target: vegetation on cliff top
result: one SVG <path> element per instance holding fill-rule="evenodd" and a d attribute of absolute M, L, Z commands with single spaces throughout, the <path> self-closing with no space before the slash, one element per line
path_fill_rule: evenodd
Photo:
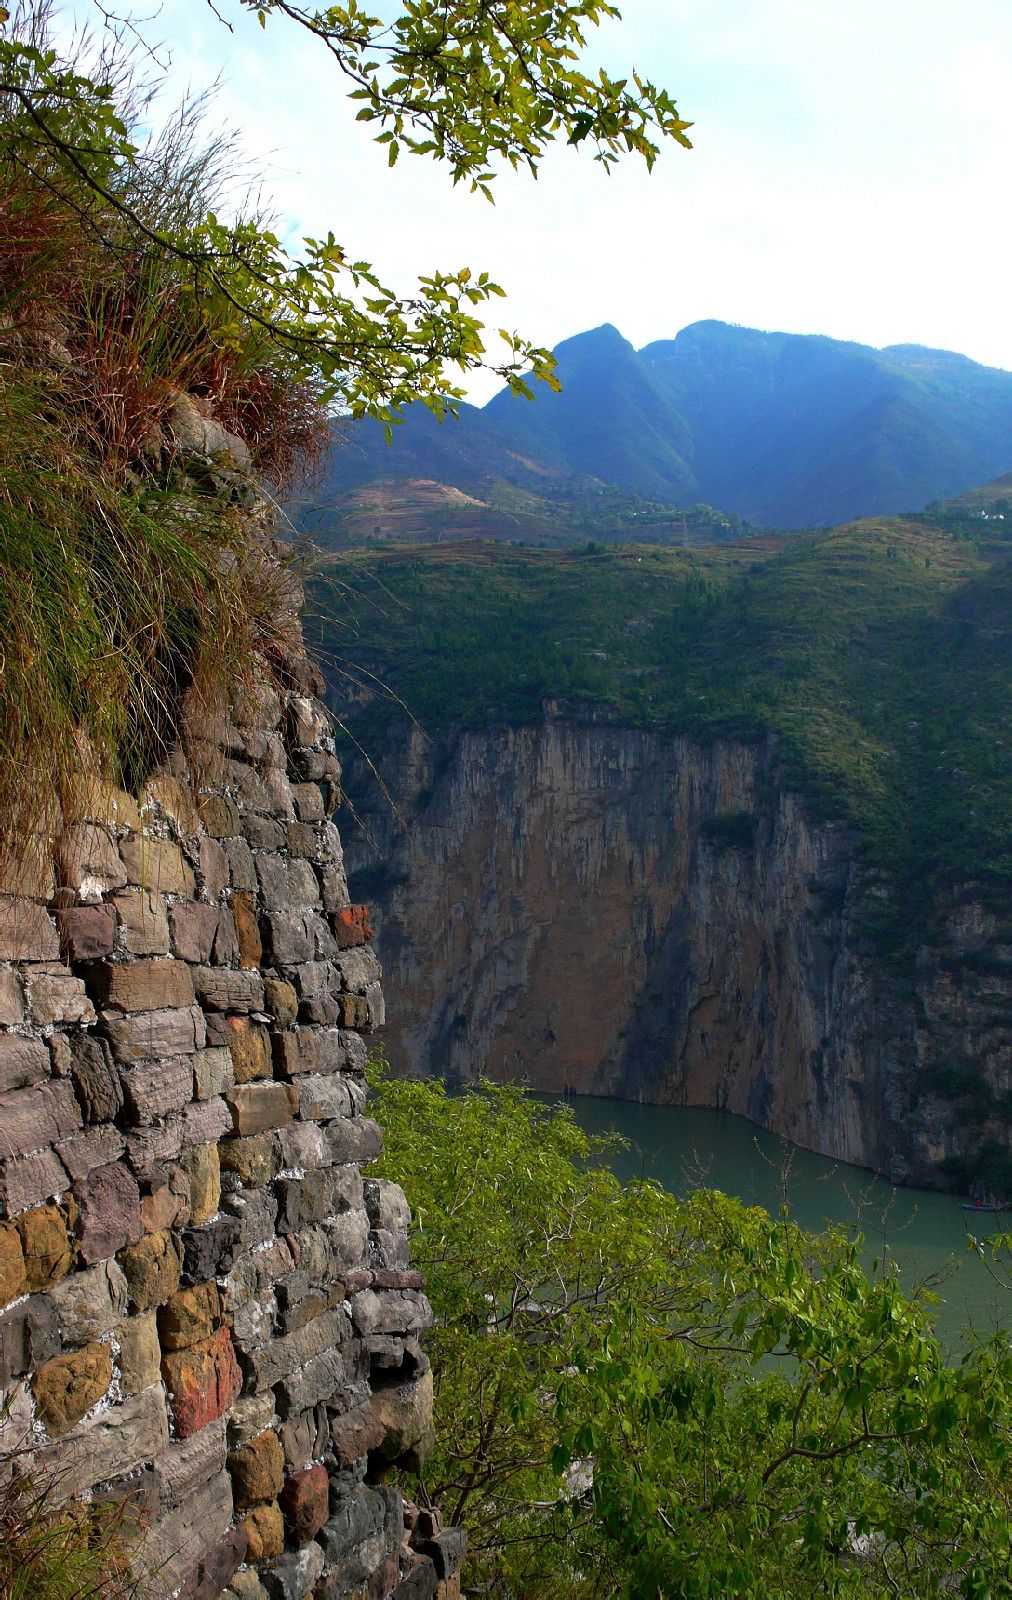
<path fill-rule="evenodd" d="M 1012 1366 L 1006 1340 L 973 1348 L 957 1367 L 942 1359 L 925 1301 L 904 1296 L 887 1261 L 866 1276 L 852 1241 L 839 1234 L 810 1237 L 790 1222 L 704 1189 L 681 1201 L 652 1183 L 619 1184 L 565 1108 L 548 1108 L 510 1086 L 450 1098 L 437 1082 L 377 1080 L 375 1105 L 386 1135 L 380 1172 L 404 1185 L 414 1205 L 413 1260 L 424 1271 L 437 1320 L 428 1342 L 434 1369 L 437 1443 L 419 1484 L 470 1537 L 468 1588 L 500 1600 L 755 1600 L 771 1597 L 960 1595 L 972 1600 L 1012 1593 L 1008 1456 L 1012 1415 Z"/>
<path fill-rule="evenodd" d="M 370 697 L 348 720 L 354 736 L 376 749 L 384 722 L 403 715 L 401 701 L 426 731 L 540 721 L 547 712 L 711 739 L 719 736 L 774 737 L 785 784 L 808 795 L 816 807 L 859 828 L 867 861 L 884 872 L 895 893 L 872 908 L 885 947 L 904 954 L 921 934 L 938 883 L 960 877 L 1006 884 L 1012 872 L 1008 827 L 1012 788 L 1007 709 L 1012 691 L 1010 563 L 995 549 L 953 537 L 923 520 L 857 523 L 817 535 L 688 552 L 635 547 L 559 554 L 497 547 L 403 549 L 341 557 L 342 593 L 329 592 L 325 567 L 318 592 L 322 639 L 337 661 L 353 660 Z"/>
<path fill-rule="evenodd" d="M 351 259 L 333 237 L 306 241 L 295 259 L 252 208 L 223 221 L 216 209 L 241 157 L 201 135 L 198 106 L 183 105 L 157 138 L 144 135 L 160 116 L 118 42 L 115 19 L 99 5 L 100 37 L 60 56 L 48 29 L 50 7 L 24 3 L 0 16 L 0 846 L 17 849 L 89 775 L 130 784 L 178 734 L 184 692 L 205 709 L 274 654 L 281 604 L 276 560 L 247 517 L 249 471 L 276 486 L 318 448 L 328 406 L 389 422 L 402 404 L 419 399 L 440 415 L 459 398 L 458 374 L 487 363 L 521 393 L 531 375 L 554 382 L 549 354 L 504 330 L 502 360 L 490 360 L 475 310 L 503 292 L 482 272 L 433 273 L 405 297 L 387 289 L 369 263 Z M 625 153 L 653 163 L 662 140 L 689 143 L 670 95 L 647 80 L 587 76 L 577 64 L 587 31 L 618 13 L 602 0 L 552 6 L 528 17 L 512 5 L 416 4 L 384 22 L 353 5 L 321 12 L 274 0 L 249 0 L 263 26 L 274 11 L 319 37 L 393 162 L 401 149 L 431 156 L 487 194 L 497 159 L 535 171 L 556 136 L 589 145 L 607 167 Z M 181 396 L 190 417 L 188 449 L 178 449 Z M 141 38 L 134 20 L 118 24 L 125 36 Z"/>

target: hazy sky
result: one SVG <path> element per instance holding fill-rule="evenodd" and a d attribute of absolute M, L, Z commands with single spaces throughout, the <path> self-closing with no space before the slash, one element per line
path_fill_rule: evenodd
<path fill-rule="evenodd" d="M 221 72 L 220 118 L 236 126 L 277 216 L 299 234 L 332 231 L 349 250 L 374 262 L 392 287 L 408 289 L 416 272 L 465 265 L 492 273 L 510 292 L 503 320 L 545 345 L 608 320 L 639 346 L 703 317 L 875 343 L 917 342 L 958 350 L 988 364 L 1012 368 L 1010 173 L 1012 169 L 1012 0 L 626 0 L 623 21 L 598 31 L 593 52 L 615 72 L 635 65 L 675 93 L 681 114 L 693 121 L 694 151 L 666 148 L 651 177 L 631 159 L 608 177 L 591 160 L 561 147 L 547 159 L 538 182 L 507 174 L 498 181 L 496 206 L 452 188 L 447 175 L 423 159 L 404 157 L 393 171 L 354 116 L 323 48 L 279 16 L 263 32 L 229 0 L 218 0 L 218 11 L 235 25 L 231 34 L 202 0 L 167 0 L 147 33 L 164 39 L 172 52 L 170 87 L 202 87 Z"/>

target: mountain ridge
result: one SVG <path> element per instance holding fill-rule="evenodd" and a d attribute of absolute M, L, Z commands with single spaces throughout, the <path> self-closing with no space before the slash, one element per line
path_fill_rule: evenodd
<path fill-rule="evenodd" d="M 818 334 L 790 334 L 707 320 L 687 325 L 673 339 L 652 341 L 638 350 L 608 321 L 563 341 L 555 348 L 563 391 L 524 402 L 501 390 L 482 408 L 462 404 L 459 420 L 439 423 L 421 406 L 410 408 L 388 448 L 379 423 L 343 424 L 314 505 L 337 505 L 343 494 L 367 484 L 427 479 L 479 496 L 499 483 L 526 491 L 605 485 L 671 508 L 701 503 L 765 527 L 831 526 L 858 516 L 890 515 L 956 496 L 1006 472 L 1012 459 L 1012 374 L 960 354 L 907 343 L 877 348 Z"/>

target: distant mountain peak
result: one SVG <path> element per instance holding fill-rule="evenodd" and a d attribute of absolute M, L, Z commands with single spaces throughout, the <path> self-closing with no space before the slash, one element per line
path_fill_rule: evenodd
<path fill-rule="evenodd" d="M 354 449 L 334 455 L 333 483 L 349 488 L 385 477 L 430 479 L 481 495 L 492 479 L 536 492 L 536 481 L 598 481 L 657 504 L 686 507 L 703 502 L 764 527 L 830 525 L 858 517 L 884 515 L 950 499 L 1007 471 L 1012 454 L 1012 373 L 982 366 L 961 355 L 903 343 L 883 349 L 827 337 L 766 331 L 706 318 L 638 351 L 609 321 L 562 341 L 555 347 L 562 394 L 539 390 L 533 404 L 516 405 L 508 390 L 440 428 L 415 407 L 386 453 L 381 430 L 361 424 L 350 432 Z"/>

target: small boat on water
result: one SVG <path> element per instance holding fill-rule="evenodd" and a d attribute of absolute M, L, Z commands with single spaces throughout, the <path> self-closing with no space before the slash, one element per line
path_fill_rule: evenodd
<path fill-rule="evenodd" d="M 1008 1201 L 975 1200 L 961 1203 L 961 1209 L 968 1212 L 984 1214 L 997 1214 L 1009 1211 L 1012 1207 Z"/>

